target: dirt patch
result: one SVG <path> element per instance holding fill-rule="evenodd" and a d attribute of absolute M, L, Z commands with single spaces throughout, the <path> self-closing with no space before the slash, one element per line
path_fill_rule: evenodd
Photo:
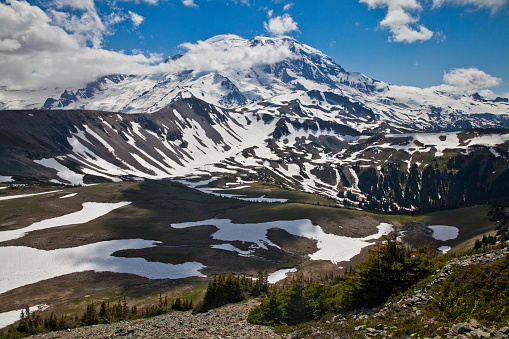
<path fill-rule="evenodd" d="M 351 218 L 342 218 L 338 220 L 330 219 L 318 219 L 318 223 L 326 233 L 356 238 L 359 238 L 374 234 L 378 231 L 376 227 L 381 223 L 374 218 L 370 216 L 358 216 Z"/>

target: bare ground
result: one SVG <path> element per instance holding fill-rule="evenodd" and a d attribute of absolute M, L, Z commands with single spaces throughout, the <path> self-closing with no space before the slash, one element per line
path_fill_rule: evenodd
<path fill-rule="evenodd" d="M 85 338 L 89 339 L 110 338 L 254 338 L 283 338 L 287 337 L 276 334 L 270 327 L 249 324 L 246 320 L 250 309 L 259 304 L 258 300 L 247 300 L 249 301 L 229 305 L 202 314 L 192 315 L 190 311 L 186 312 L 175 312 L 147 319 L 103 325 L 97 325 L 70 330 L 32 336 L 29 338 L 38 339 L 72 339 Z"/>

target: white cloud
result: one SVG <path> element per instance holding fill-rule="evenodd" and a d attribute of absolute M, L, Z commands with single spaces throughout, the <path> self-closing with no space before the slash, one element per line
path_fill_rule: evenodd
<path fill-rule="evenodd" d="M 49 16 L 37 6 L 33 6 L 26 2 L 13 0 L 8 4 L 0 3 L 0 75 L 0 86 L 5 86 L 10 89 L 30 89 L 79 86 L 96 79 L 98 76 L 115 73 L 125 73 L 146 72 L 150 68 L 150 64 L 161 60 L 156 56 L 147 57 L 141 54 L 130 55 L 98 48 L 94 42 L 93 47 L 87 46 L 85 39 L 81 34 L 81 28 L 86 26 L 99 27 L 96 23 L 90 22 L 86 17 L 82 23 L 77 18 L 62 16 L 58 13 L 53 15 L 55 11 L 51 11 Z M 63 28 L 56 26 L 55 23 L 65 23 L 70 32 L 66 32 Z M 76 7 L 88 2 L 75 0 L 72 5 Z"/>
<path fill-rule="evenodd" d="M 228 35 L 224 41 L 221 37 L 193 43 L 185 43 L 179 46 L 188 50 L 183 56 L 160 67 L 165 71 L 169 71 L 176 72 L 186 70 L 190 70 L 212 72 L 221 72 L 233 69 L 246 69 L 262 65 L 270 64 L 281 61 L 287 58 L 292 58 L 293 56 L 288 46 L 284 44 L 275 45 L 271 44 L 259 44 L 255 46 L 250 46 L 249 41 L 233 35 Z"/>
<path fill-rule="evenodd" d="M 129 12 L 130 18 L 133 23 L 134 27 L 137 28 L 144 22 L 145 18 L 142 16 L 134 12 L 130 11 Z"/>
<path fill-rule="evenodd" d="M 182 0 L 182 4 L 187 7 L 197 8 L 198 6 L 199 5 L 195 4 L 194 0 Z"/>
<path fill-rule="evenodd" d="M 386 16 L 380 23 L 380 28 L 389 29 L 392 34 L 388 41 L 396 42 L 411 43 L 429 40 L 433 37 L 434 33 L 423 25 L 421 24 L 417 24 L 419 20 L 419 14 L 422 10 L 421 4 L 416 0 L 358 0 L 363 3 L 367 4 L 370 9 L 379 8 L 387 8 Z"/>
<path fill-rule="evenodd" d="M 283 16 L 279 16 L 271 18 L 268 23 L 264 21 L 264 27 L 267 32 L 272 35 L 277 36 L 284 35 L 293 31 L 298 30 L 298 25 L 289 14 L 284 14 Z"/>
<path fill-rule="evenodd" d="M 497 11 L 503 7 L 509 5 L 509 0 L 433 0 L 433 7 L 440 7 L 444 5 L 467 6 L 473 6 L 479 9 L 491 10 L 493 13 Z"/>
<path fill-rule="evenodd" d="M 464 90 L 475 90 L 481 88 L 485 88 L 494 87 L 500 85 L 501 79 L 492 76 L 476 68 L 472 67 L 470 68 L 462 68 L 454 69 L 448 73 L 444 72 L 444 76 L 443 78 L 445 83 L 456 86 L 458 88 Z"/>
<path fill-rule="evenodd" d="M 286 4 L 283 8 L 283 11 L 289 11 L 294 5 L 294 3 L 290 3 Z"/>
<path fill-rule="evenodd" d="M 245 5 L 250 6 L 250 0 L 231 0 L 236 4 L 240 3 Z"/>
<path fill-rule="evenodd" d="M 103 35 L 107 30 L 107 25 L 104 24 L 98 14 L 93 0 L 58 0 L 53 3 L 58 9 L 70 8 L 82 11 L 81 17 L 79 16 L 65 12 L 55 10 L 51 10 L 50 13 L 54 24 L 73 34 L 84 43 L 89 42 L 95 47 L 100 47 L 103 42 Z"/>
<path fill-rule="evenodd" d="M 142 3 L 146 3 L 150 5 L 156 5 L 160 2 L 164 2 L 168 0 L 118 0 L 116 1 L 129 2 Z"/>
<path fill-rule="evenodd" d="M 271 18 L 273 16 L 273 12 L 275 11 L 271 10 L 268 10 L 267 13 L 267 18 Z"/>

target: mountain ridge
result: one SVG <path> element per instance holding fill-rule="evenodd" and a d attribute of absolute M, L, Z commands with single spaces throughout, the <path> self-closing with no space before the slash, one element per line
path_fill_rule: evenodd
<path fill-rule="evenodd" d="M 79 90 L 64 90 L 59 99 L 47 98 L 42 110 L 4 111 L 0 112 L 0 139 L 5 146 L 0 155 L 0 176 L 21 178 L 36 176 L 59 183 L 76 184 L 98 180 L 129 180 L 136 178 L 159 179 L 190 175 L 255 175 L 288 188 L 319 194 L 335 199 L 341 205 L 393 211 L 466 204 L 503 197 L 504 180 L 509 172 L 508 157 L 509 133 L 502 128 L 509 128 L 509 101 L 489 100 L 478 94 L 467 95 L 449 92 L 445 88 L 421 89 L 389 85 L 361 74 L 348 72 L 323 53 L 288 37 L 275 38 L 259 37 L 247 39 L 227 34 L 184 46 L 189 51 L 166 61 L 163 72 L 145 75 L 112 75 L 103 77 Z M 418 188 L 429 182 L 436 188 L 431 193 Z M 472 191 L 469 181 L 480 184 Z M 486 166 L 477 166 L 476 161 L 488 162 Z M 461 195 L 458 201 L 452 193 Z"/>

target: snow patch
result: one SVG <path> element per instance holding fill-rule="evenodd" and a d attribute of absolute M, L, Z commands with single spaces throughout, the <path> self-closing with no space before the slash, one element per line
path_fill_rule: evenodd
<path fill-rule="evenodd" d="M 437 249 L 440 251 L 445 254 L 446 253 L 451 250 L 451 247 L 449 246 L 441 246 Z"/>
<path fill-rule="evenodd" d="M 77 195 L 77 193 L 73 193 L 60 197 L 60 199 L 64 199 L 73 197 Z"/>
<path fill-rule="evenodd" d="M 172 224 L 171 227 L 176 228 L 184 228 L 207 225 L 215 226 L 218 230 L 211 235 L 213 239 L 224 241 L 239 241 L 253 243 L 251 254 L 257 248 L 268 249 L 267 246 L 280 247 L 268 240 L 267 233 L 269 229 L 282 229 L 293 235 L 304 237 L 317 241 L 318 251 L 310 255 L 310 260 L 326 260 L 336 263 L 349 260 L 360 253 L 363 248 L 373 244 L 369 241 L 375 240 L 393 231 L 393 225 L 382 222 L 378 227 L 378 232 L 372 235 L 362 238 L 353 238 L 325 233 L 320 226 L 313 225 L 311 221 L 307 219 L 293 220 L 285 220 L 261 223 L 241 224 L 234 223 L 229 219 L 208 219 L 210 220 Z"/>
<path fill-rule="evenodd" d="M 139 249 L 151 247 L 160 243 L 152 240 L 130 239 L 128 240 L 114 240 L 95 243 L 72 248 L 64 248 L 48 251 L 22 246 L 12 246 L 0 247 L 0 255 L 3 259 L 0 263 L 0 294 L 19 287 L 60 276 L 77 272 L 91 271 L 100 272 L 110 272 L 134 274 L 152 279 L 179 279 L 194 276 L 205 276 L 198 271 L 206 267 L 197 261 L 174 265 L 169 263 L 151 262 L 141 258 L 116 257 L 112 255 L 118 251 L 130 249 Z"/>
<path fill-rule="evenodd" d="M 69 182 L 73 185 L 83 185 L 83 180 L 84 174 L 79 174 L 72 171 L 68 168 L 59 163 L 58 161 L 53 158 L 47 159 L 35 160 L 33 161 L 45 167 L 55 169 L 57 172 L 57 176 Z"/>
<path fill-rule="evenodd" d="M 61 192 L 61 190 L 54 190 L 56 191 L 52 191 L 37 193 L 27 194 L 8 196 L 4 197 L 0 197 L 0 201 L 3 200 L 8 200 L 20 198 L 35 196 L 39 195 L 48 194 L 52 193 Z"/>
<path fill-rule="evenodd" d="M 114 210 L 130 204 L 131 202 L 108 203 L 84 202 L 82 210 L 65 215 L 41 221 L 24 228 L 0 232 L 0 242 L 7 241 L 23 237 L 28 233 L 33 231 L 57 227 L 61 226 L 83 224 L 91 221 L 105 215 Z"/>
<path fill-rule="evenodd" d="M 20 316 L 22 311 L 25 312 L 25 309 L 18 309 L 20 310 L 16 310 L 0 313 L 0 329 L 4 328 L 14 323 L 19 320 L 20 320 Z M 36 311 L 41 311 L 41 312 L 49 308 L 49 305 L 45 304 L 40 304 L 42 305 L 36 305 L 29 308 L 29 312 L 32 313 Z"/>
<path fill-rule="evenodd" d="M 0 174 L 0 182 L 4 183 L 7 182 L 12 182 L 14 181 L 11 176 L 1 176 Z"/>
<path fill-rule="evenodd" d="M 287 278 L 288 274 L 294 272 L 298 271 L 297 270 L 296 268 L 291 268 L 289 269 L 282 269 L 269 274 L 268 277 L 268 282 L 272 284 L 284 279 Z"/>

